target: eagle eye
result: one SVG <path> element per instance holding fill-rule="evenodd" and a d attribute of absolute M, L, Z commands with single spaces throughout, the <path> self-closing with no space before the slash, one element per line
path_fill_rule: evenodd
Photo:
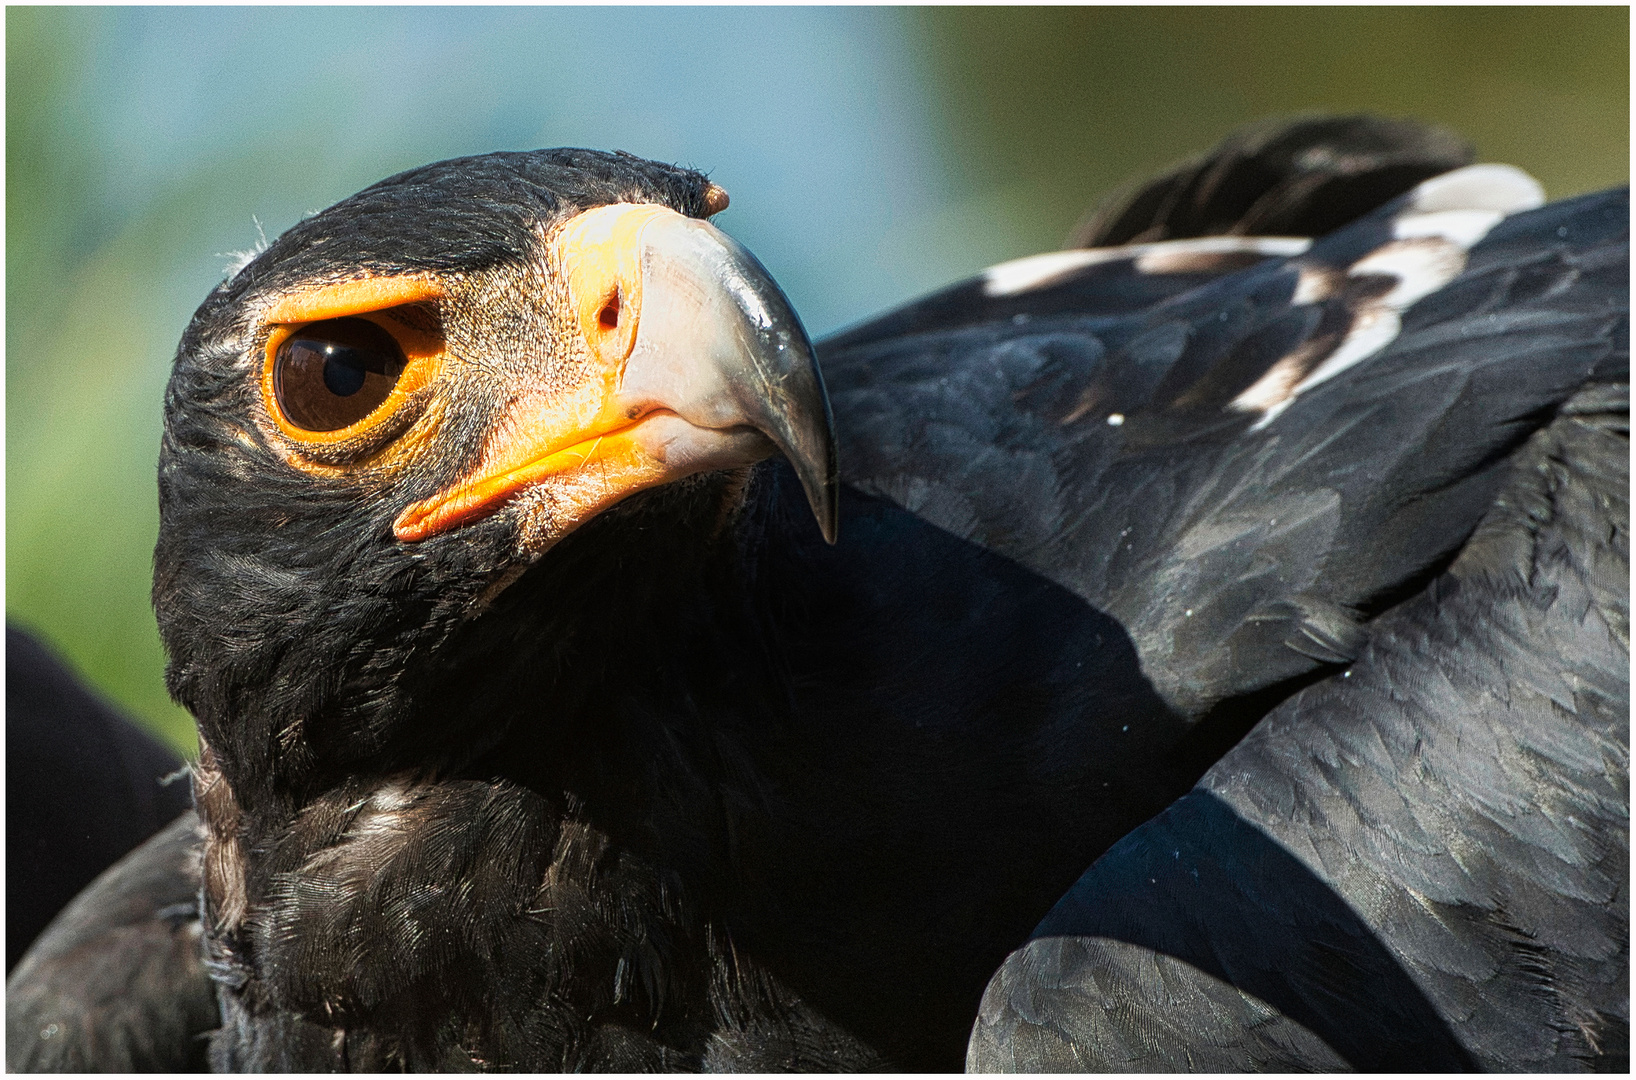
<path fill-rule="evenodd" d="M 312 432 L 332 432 L 359 422 L 384 403 L 407 365 L 405 353 L 393 335 L 375 323 L 361 318 L 347 317 L 312 323 L 292 333 L 278 345 L 273 366 L 273 391 L 278 407 L 291 425 Z"/>

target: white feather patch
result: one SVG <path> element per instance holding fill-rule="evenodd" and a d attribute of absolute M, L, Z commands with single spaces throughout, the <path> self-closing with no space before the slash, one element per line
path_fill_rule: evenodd
<path fill-rule="evenodd" d="M 1177 256 L 1219 254 L 1244 252 L 1270 257 L 1289 257 L 1303 253 L 1312 244 L 1308 238 L 1270 238 L 1208 237 L 1106 248 L 1054 252 L 1022 258 L 993 266 L 982 273 L 984 295 L 991 297 L 1011 296 L 1053 284 L 1075 271 L 1087 266 L 1123 260 L 1134 260 L 1140 272 L 1158 272 L 1158 264 Z"/>
<path fill-rule="evenodd" d="M 1042 254 L 998 264 L 983 271 L 984 294 L 991 297 L 1013 295 L 1034 289 L 1042 284 L 1059 278 L 1072 271 L 1085 266 L 1108 261 L 1125 256 L 1107 249 L 1089 249 Z"/>
<path fill-rule="evenodd" d="M 1327 268 L 1303 265 L 1299 268 L 1297 284 L 1290 302 L 1295 305 L 1305 305 L 1328 299 L 1334 292 L 1340 282 L 1340 274 Z"/>
<path fill-rule="evenodd" d="M 1310 238 L 1290 237 L 1205 237 L 1131 246 L 1126 251 L 1140 250 L 1135 263 L 1139 272 L 1158 274 L 1195 271 L 1198 265 L 1196 257 L 1218 255 L 1247 254 L 1263 257 L 1290 257 L 1304 253 L 1311 245 Z"/>
<path fill-rule="evenodd" d="M 1432 238 L 1445 240 L 1466 251 L 1482 239 L 1505 215 L 1493 210 L 1447 210 L 1434 212 L 1408 214 L 1398 217 L 1393 223 L 1393 236 L 1399 240 L 1408 240 Z"/>
<path fill-rule="evenodd" d="M 1392 289 L 1372 302 L 1399 311 L 1447 284 L 1465 267 L 1465 247 L 1441 237 L 1423 237 L 1418 239 L 1394 241 L 1361 258 L 1349 268 L 1349 277 L 1382 275 L 1395 278 L 1397 282 Z"/>
<path fill-rule="evenodd" d="M 1412 191 L 1410 208 L 1413 213 L 1429 213 L 1451 210 L 1486 210 L 1508 215 L 1540 207 L 1545 201 L 1543 188 L 1532 176 L 1512 166 L 1499 164 L 1478 164 L 1452 171 L 1423 182 Z"/>
<path fill-rule="evenodd" d="M 1545 192 L 1536 180 L 1512 166 L 1478 164 L 1433 178 L 1415 187 L 1404 210 L 1393 219 L 1393 241 L 1362 257 L 1346 270 L 1349 277 L 1384 276 L 1396 279 L 1391 290 L 1360 305 L 1347 334 L 1334 351 L 1298 383 L 1289 387 L 1289 360 L 1298 356 L 1300 349 L 1274 364 L 1265 376 L 1235 398 L 1230 407 L 1242 411 L 1264 411 L 1252 430 L 1265 428 L 1302 393 L 1329 380 L 1383 350 L 1401 331 L 1401 314 L 1418 301 L 1449 284 L 1466 266 L 1468 253 L 1506 216 L 1543 205 Z M 1314 281 L 1309 289 L 1305 268 L 1295 293 L 1311 302 L 1328 294 Z"/>

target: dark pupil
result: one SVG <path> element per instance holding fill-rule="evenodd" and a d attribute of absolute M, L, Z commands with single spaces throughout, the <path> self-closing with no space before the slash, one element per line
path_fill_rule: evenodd
<path fill-rule="evenodd" d="M 310 431 L 333 431 L 354 424 L 383 404 L 406 364 L 405 357 L 393 336 L 375 323 L 359 318 L 344 318 L 315 323 L 302 328 L 280 345 L 275 361 L 274 388 L 279 407 L 291 424 Z"/>
<path fill-rule="evenodd" d="M 334 394 L 345 397 L 355 394 L 364 387 L 371 358 L 355 349 L 327 343 L 323 348 L 325 359 L 323 374 L 325 386 Z"/>

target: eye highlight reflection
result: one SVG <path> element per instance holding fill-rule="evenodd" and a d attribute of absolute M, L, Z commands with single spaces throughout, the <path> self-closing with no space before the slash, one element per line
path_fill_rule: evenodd
<path fill-rule="evenodd" d="M 348 317 L 312 323 L 294 332 L 278 346 L 273 368 L 273 389 L 278 408 L 289 423 L 306 431 L 327 432 L 339 430 L 362 420 L 385 402 L 407 364 L 403 349 L 389 332 L 367 319 Z"/>

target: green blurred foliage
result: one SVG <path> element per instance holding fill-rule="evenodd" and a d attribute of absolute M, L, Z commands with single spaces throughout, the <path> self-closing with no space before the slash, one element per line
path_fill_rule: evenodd
<path fill-rule="evenodd" d="M 1233 127 L 1273 114 L 1362 112 L 1415 117 L 1451 127 L 1473 143 L 1481 160 L 1510 162 L 1534 174 L 1554 199 L 1627 181 L 1629 156 L 1629 8 L 1620 7 L 1326 7 L 1196 8 L 1064 7 L 992 8 L 912 8 L 923 32 L 924 62 L 944 106 L 945 136 L 966 173 L 967 202 L 950 210 L 951 227 L 977 229 L 992 237 L 996 257 L 1020 256 L 1056 246 L 1099 196 L 1137 174 L 1152 173 L 1212 144 Z"/>
<path fill-rule="evenodd" d="M 178 750 L 194 749 L 192 718 L 169 701 L 162 682 L 163 655 L 148 600 L 157 516 L 154 470 L 158 437 L 157 407 L 178 324 L 160 324 L 149 308 L 153 273 L 190 241 L 191 206 L 185 197 L 166 201 L 132 221 L 120 221 L 106 209 L 91 180 L 99 174 L 96 145 L 80 137 L 84 124 L 71 88 L 108 23 L 93 9 L 8 8 L 7 13 L 7 305 L 6 602 L 8 618 L 40 634 L 108 695 L 131 710 Z"/>
<path fill-rule="evenodd" d="M 1626 181 L 1628 162 L 1629 14 L 1625 8 L 1392 8 L 918 8 L 904 13 L 917 49 L 902 61 L 922 76 L 952 175 L 940 178 L 948 197 L 908 240 L 950 280 L 991 262 L 1054 247 L 1098 197 L 1136 174 L 1154 171 L 1211 144 L 1233 126 L 1264 116 L 1305 111 L 1362 111 L 1417 116 L 1451 126 L 1474 142 L 1482 159 L 1513 162 L 1536 174 L 1555 198 Z M 286 223 L 394 170 L 418 163 L 427 146 L 403 147 L 363 164 L 325 153 L 347 134 L 296 125 L 270 144 L 234 144 L 174 174 L 136 205 L 113 196 L 120 181 L 96 135 L 84 82 L 101 49 L 118 48 L 125 16 L 108 8 L 11 8 L 7 9 L 7 617 L 39 632 L 98 686 L 184 752 L 194 748 L 191 720 L 164 694 L 162 654 L 147 597 L 157 519 L 154 477 L 160 402 L 171 352 L 193 305 L 221 278 L 220 224 L 272 206 Z M 359 11 L 335 16 L 355 33 L 367 33 L 373 17 Z M 446 60 L 457 69 L 478 59 L 467 53 Z"/>

